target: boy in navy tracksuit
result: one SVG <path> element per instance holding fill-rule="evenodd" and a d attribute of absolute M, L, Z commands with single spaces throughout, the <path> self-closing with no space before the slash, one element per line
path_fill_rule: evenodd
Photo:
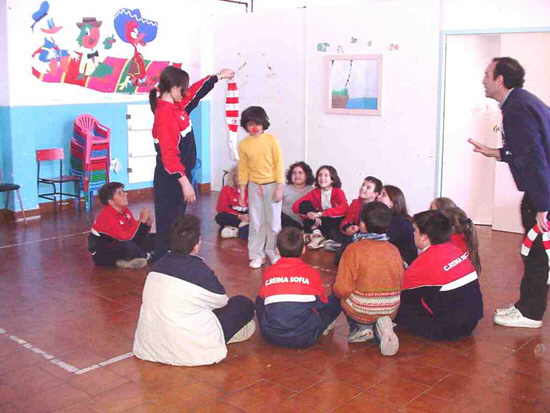
<path fill-rule="evenodd" d="M 483 315 L 483 302 L 477 273 L 469 257 L 469 252 L 465 252 L 449 242 L 453 230 L 449 219 L 439 211 L 427 211 L 416 214 L 413 218 L 415 242 L 421 252 L 405 272 L 401 294 L 401 303 L 396 320 L 399 327 L 405 327 L 413 334 L 433 340 L 454 340 L 470 335 Z"/>
<path fill-rule="evenodd" d="M 304 348 L 313 345 L 322 333 L 326 335 L 334 327 L 334 322 L 341 311 L 339 300 L 334 295 L 326 296 L 321 280 L 319 272 L 304 262 L 300 258 L 304 251 L 303 231 L 293 227 L 285 227 L 279 234 L 277 238 L 277 245 L 281 258 L 264 272 L 262 286 L 256 301 L 256 309 L 261 332 L 265 339 L 273 344 L 293 348 Z"/>

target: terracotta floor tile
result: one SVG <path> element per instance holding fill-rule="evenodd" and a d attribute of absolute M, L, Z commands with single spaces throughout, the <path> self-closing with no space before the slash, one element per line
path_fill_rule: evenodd
<path fill-rule="evenodd" d="M 34 365 L 40 362 L 45 359 L 43 357 L 33 352 L 26 349 L 22 349 L 22 350 L 11 354 L 1 359 L 0 360 L 0 375 L 8 374 L 26 367 Z"/>
<path fill-rule="evenodd" d="M 5 413 L 19 413 L 20 411 L 18 407 L 12 403 L 8 402 L 0 401 L 0 412 Z"/>
<path fill-rule="evenodd" d="M 54 389 L 36 393 L 32 396 L 27 397 L 23 399 L 19 399 L 16 403 L 21 412 L 30 412 L 35 413 L 50 412 L 63 409 L 78 403 L 91 401 L 90 397 L 84 392 L 71 386 L 66 384 L 62 384 Z"/>
<path fill-rule="evenodd" d="M 206 405 L 198 406 L 194 409 L 194 412 L 199 413 L 242 413 L 243 410 L 221 401 L 217 401 L 205 404 Z"/>
<path fill-rule="evenodd" d="M 390 376 L 396 378 L 401 378 L 430 386 L 442 380 L 442 379 L 450 374 L 450 372 L 436 367 L 418 364 L 413 360 L 410 361 L 406 360 L 397 360 L 396 363 L 391 364 L 383 368 L 381 371 L 384 375 Z"/>
<path fill-rule="evenodd" d="M 102 367 L 79 375 L 74 375 L 66 382 L 76 388 L 86 392 L 90 395 L 94 396 L 119 386 L 130 381 L 129 379 L 120 376 Z"/>
<path fill-rule="evenodd" d="M 389 403 L 383 398 L 372 394 L 362 393 L 350 401 L 342 405 L 332 412 L 336 413 L 363 412 L 383 413 L 396 413 L 399 411 L 397 406 Z"/>
<path fill-rule="evenodd" d="M 309 349 L 288 349 L 269 345 L 257 331 L 249 341 L 228 346 L 228 358 L 216 365 L 193 368 L 167 366 L 129 358 L 80 376 L 69 373 L 9 339 L 8 335 L 13 334 L 73 365 L 84 367 L 131 351 L 147 269 L 128 271 L 94 266 L 84 247 L 93 215 L 69 210 L 22 226 L 3 226 L 0 232 L 0 246 L 52 237 L 35 249 L 25 245 L 0 249 L 0 261 L 9 274 L 0 278 L 0 327 L 8 331 L 0 337 L 0 412 L 66 412 L 113 411 L 179 413 L 188 411 L 269 412 L 365 411 L 444 412 L 542 412 L 550 406 L 550 322 L 538 330 L 504 328 L 492 324 L 492 313 L 497 306 L 514 302 L 517 298 L 522 267 L 517 251 L 522 236 L 478 228 L 484 270 L 480 281 L 484 296 L 485 314 L 471 337 L 451 342 L 432 342 L 399 330 L 400 350 L 395 357 L 383 357 L 375 344 L 347 344 L 348 325 L 342 315 L 337 321 L 335 330 Z M 261 282 L 262 270 L 248 270 L 246 241 L 218 239 L 216 223 L 212 219 L 217 194 L 203 195 L 189 210 L 202 217 L 203 247 L 202 255 L 219 277 L 229 295 L 244 294 L 254 300 Z M 304 258 L 321 272 L 322 282 L 328 292 L 335 279 L 334 254 L 324 251 L 308 251 Z M 136 214 L 142 206 L 152 207 L 151 198 L 144 198 L 131 205 Z"/>
<path fill-rule="evenodd" d="M 481 396 L 487 392 L 489 388 L 493 389 L 497 379 L 498 378 L 490 376 L 485 377 L 479 376 L 468 376 L 451 373 L 432 387 L 428 392 L 429 395 L 448 400 L 453 400 L 463 398 L 472 398 Z"/>
<path fill-rule="evenodd" d="M 329 379 L 331 380 L 326 380 L 309 387 L 297 395 L 296 400 L 308 406 L 315 406 L 316 411 L 330 411 L 342 405 L 356 397 L 362 392 L 362 388 L 341 380 Z"/>
<path fill-rule="evenodd" d="M 170 386 L 166 386 L 162 388 L 154 388 L 146 393 L 148 400 L 171 411 L 192 411 L 199 406 L 212 402 L 218 399 L 223 393 L 214 387 L 202 382 L 186 382 Z M 145 389 L 142 385 L 142 390 Z"/>
<path fill-rule="evenodd" d="M 400 406 L 404 406 L 409 402 L 427 391 L 430 387 L 424 384 L 423 384 L 398 377 L 388 377 L 365 391 L 366 394 L 375 396 L 384 400 L 389 404 Z"/>
<path fill-rule="evenodd" d="M 141 386 L 131 382 L 129 382 L 93 397 L 94 403 L 92 407 L 99 413 L 110 412 L 122 412 L 124 411 L 140 405 L 148 401 L 145 395 L 143 394 Z"/>
<path fill-rule="evenodd" d="M 247 412 L 260 412 L 269 406 L 274 406 L 280 404 L 286 399 L 290 397 L 293 393 L 285 388 L 273 382 L 264 380 L 239 392 L 235 392 L 222 398 L 223 401 L 243 410 Z"/>

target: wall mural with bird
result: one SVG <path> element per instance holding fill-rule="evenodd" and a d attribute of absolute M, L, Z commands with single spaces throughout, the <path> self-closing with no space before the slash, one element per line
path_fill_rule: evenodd
<path fill-rule="evenodd" d="M 55 17 L 48 1 L 42 1 L 32 15 L 31 29 L 37 41 L 36 48 L 32 54 L 32 74 L 42 82 L 68 84 L 74 85 L 106 93 L 138 94 L 147 93 L 158 81 L 160 73 L 166 66 L 172 64 L 181 68 L 181 64 L 164 60 L 158 61 L 143 56 L 142 50 L 157 37 L 158 22 L 143 17 L 139 9 L 122 8 L 116 11 L 111 25 L 95 16 L 86 16 L 69 25 L 60 26 L 55 23 Z M 57 37 L 61 31 L 74 30 L 75 44 L 61 44 Z M 118 49 L 120 55 L 116 56 L 112 53 L 114 44 L 119 41 L 123 42 Z M 131 48 L 122 47 L 122 44 L 129 44 Z"/>

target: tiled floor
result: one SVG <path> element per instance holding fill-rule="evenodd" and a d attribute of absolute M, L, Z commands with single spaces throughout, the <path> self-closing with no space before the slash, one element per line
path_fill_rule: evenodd
<path fill-rule="evenodd" d="M 335 331 L 309 350 L 294 350 L 277 348 L 266 343 L 257 332 L 250 341 L 229 346 L 229 357 L 218 365 L 192 368 L 163 366 L 130 357 L 77 375 L 66 368 L 83 369 L 130 352 L 146 271 L 102 269 L 93 266 L 85 248 L 90 219 L 88 215 L 67 210 L 60 214 L 24 225 L 3 225 L 0 229 L 0 399 L 0 412 L 257 412 L 348 412 L 352 411 L 385 412 L 550 412 L 550 318 L 541 330 L 500 328 L 492 324 L 491 315 L 497 305 L 510 303 L 516 298 L 521 269 L 519 254 L 520 236 L 479 228 L 484 269 L 481 280 L 485 302 L 485 316 L 472 337 L 458 342 L 430 342 L 399 332 L 401 350 L 396 357 L 382 357 L 374 345 L 346 344 L 347 325 L 341 316 Z M 240 240 L 219 240 L 213 218 L 215 199 L 214 194 L 204 196 L 189 210 L 203 218 L 203 255 L 231 294 L 242 293 L 254 298 L 259 286 L 262 271 L 247 269 L 246 245 Z M 331 253 L 315 251 L 307 253 L 306 260 L 321 269 L 327 290 L 335 279 Z M 144 201 L 131 206 L 135 210 L 152 202 Z M 51 361 L 60 360 L 65 363 L 65 369 Z"/>

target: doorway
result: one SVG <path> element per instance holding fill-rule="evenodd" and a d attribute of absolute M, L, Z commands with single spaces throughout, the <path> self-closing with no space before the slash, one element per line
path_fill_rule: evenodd
<path fill-rule="evenodd" d="M 494 56 L 509 56 L 518 60 L 526 70 L 526 79 L 524 87 L 546 102 L 550 103 L 550 78 L 544 69 L 550 67 L 550 29 L 549 32 L 509 33 L 445 34 L 443 38 L 444 46 L 444 75 L 442 131 L 440 159 L 440 194 L 454 200 L 472 219 L 476 224 L 491 226 L 495 230 L 523 233 L 519 210 L 522 193 L 517 190 L 507 164 L 486 158 L 474 152 L 466 140 L 472 138 L 492 147 L 501 147 L 501 113 L 497 102 L 485 97 L 482 82 L 484 70 Z"/>

